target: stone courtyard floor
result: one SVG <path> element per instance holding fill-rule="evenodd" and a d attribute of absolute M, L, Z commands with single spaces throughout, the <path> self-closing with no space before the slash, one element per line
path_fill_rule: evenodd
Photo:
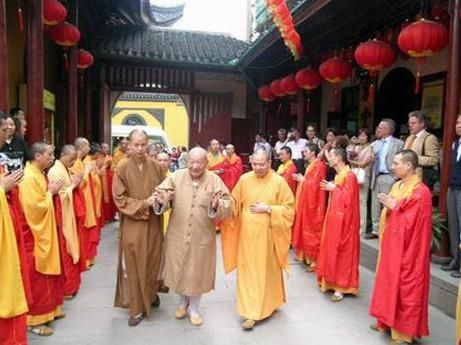
<path fill-rule="evenodd" d="M 99 253 L 95 266 L 82 276 L 82 288 L 75 299 L 65 303 L 66 318 L 52 323 L 56 333 L 50 337 L 40 337 L 29 334 L 29 343 L 33 345 L 212 345 L 289 345 L 331 344 L 352 345 L 389 344 L 389 336 L 376 333 L 368 328 L 374 320 L 367 315 L 373 284 L 373 273 L 361 267 L 360 276 L 361 290 L 359 296 L 354 298 L 347 298 L 340 303 L 331 303 L 328 295 L 320 293 L 316 285 L 314 275 L 306 273 L 303 266 L 292 260 L 290 276 L 286 279 L 287 303 L 267 321 L 261 323 L 251 332 L 243 331 L 240 327 L 240 320 L 236 312 L 236 274 L 224 275 L 221 256 L 219 252 L 216 290 L 204 296 L 201 303 L 201 310 L 205 323 L 199 328 L 192 326 L 187 319 L 177 321 L 173 316 L 178 298 L 172 294 L 161 294 L 161 307 L 155 310 L 151 319 L 143 321 L 139 326 L 132 328 L 127 325 L 128 311 L 112 307 L 115 289 L 117 257 L 117 222 L 108 226 L 103 230 Z M 445 345 L 455 345 L 455 321 L 434 308 L 430 307 L 430 325 L 431 337 L 419 341 L 418 344 Z"/>

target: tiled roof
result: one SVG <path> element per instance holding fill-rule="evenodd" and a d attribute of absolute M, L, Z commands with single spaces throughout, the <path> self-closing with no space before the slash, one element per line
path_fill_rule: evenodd
<path fill-rule="evenodd" d="M 155 5 L 151 5 L 151 10 L 153 19 L 156 26 L 170 26 L 183 17 L 185 4 L 181 4 L 176 6 L 170 7 L 164 7 Z"/>
<path fill-rule="evenodd" d="M 154 27 L 148 28 L 138 28 L 118 30 L 112 30 L 95 42 L 94 50 L 97 56 L 104 58 L 127 59 L 148 62 L 158 62 L 214 66 L 236 66 L 239 58 L 248 47 L 248 43 L 236 39 L 226 35 L 200 32 L 178 30 Z"/>

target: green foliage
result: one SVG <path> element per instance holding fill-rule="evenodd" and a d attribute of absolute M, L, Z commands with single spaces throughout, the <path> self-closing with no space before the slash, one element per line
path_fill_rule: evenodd
<path fill-rule="evenodd" d="M 433 211 L 432 220 L 432 230 L 433 234 L 432 239 L 432 246 L 437 252 L 440 248 L 443 231 L 448 231 L 448 228 L 446 224 L 446 219 L 442 217 L 437 208 L 436 207 Z"/>

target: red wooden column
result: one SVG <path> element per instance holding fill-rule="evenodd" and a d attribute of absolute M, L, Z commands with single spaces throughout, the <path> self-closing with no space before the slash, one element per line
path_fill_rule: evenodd
<path fill-rule="evenodd" d="M 93 135 L 93 89 L 92 84 L 93 78 L 91 78 L 92 74 L 91 75 L 91 71 L 88 71 L 86 77 L 86 81 L 85 83 L 86 87 L 85 114 L 86 118 L 85 123 L 85 137 L 89 139 L 89 140 L 92 139 Z"/>
<path fill-rule="evenodd" d="M 451 167 L 451 147 L 455 137 L 455 124 L 457 116 L 459 112 L 460 101 L 459 97 L 460 93 L 460 68 L 461 48 L 460 39 L 461 31 L 459 14 L 461 5 L 461 0 L 453 0 L 451 8 L 451 15 L 449 35 L 449 58 L 447 78 L 446 106 L 444 116 L 444 122 L 443 151 L 442 156 L 444 157 L 441 172 L 441 188 L 439 200 L 439 209 L 442 214 L 446 215 L 446 198 L 448 186 Z"/>
<path fill-rule="evenodd" d="M 104 64 L 100 70 L 100 100 L 99 123 L 99 142 L 105 142 L 110 143 L 110 132 L 111 120 L 109 112 L 109 106 L 110 98 L 109 100 L 110 93 L 110 89 L 106 83 L 106 70 Z"/>
<path fill-rule="evenodd" d="M 28 138 L 30 144 L 44 139 L 44 114 L 43 101 L 44 79 L 44 56 L 43 11 L 43 0 L 29 0 L 27 3 L 27 50 L 26 54 L 27 76 L 27 102 Z"/>
<path fill-rule="evenodd" d="M 68 83 L 67 87 L 68 97 L 67 121 L 66 142 L 72 143 L 78 135 L 78 81 L 77 58 L 77 48 L 78 47 L 74 46 L 70 48 L 68 55 Z"/>
<path fill-rule="evenodd" d="M 305 112 L 305 97 L 304 90 L 302 89 L 298 91 L 298 95 L 297 116 L 297 128 L 301 135 L 302 136 L 304 132 Z"/>
<path fill-rule="evenodd" d="M 0 62 L 0 85 L 2 85 L 2 92 L 0 92 L 0 111 L 7 112 L 9 108 L 8 103 L 9 99 L 8 90 L 9 92 L 8 71 L 7 36 L 6 8 L 6 0 L 0 0 Z"/>

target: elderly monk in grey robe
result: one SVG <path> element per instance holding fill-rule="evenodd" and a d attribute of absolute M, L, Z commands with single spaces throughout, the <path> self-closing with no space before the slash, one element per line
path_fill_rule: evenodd
<path fill-rule="evenodd" d="M 134 130 L 129 135 L 130 157 L 120 162 L 116 169 L 113 184 L 113 193 L 114 201 L 120 213 L 120 237 L 119 254 L 115 307 L 129 307 L 130 315 L 128 322 L 129 326 L 137 326 L 145 316 L 150 317 L 152 306 L 157 307 L 161 304 L 157 294 L 160 284 L 158 280 L 161 265 L 163 234 L 159 216 L 155 214 L 152 207 L 154 203 L 153 192 L 164 177 L 156 163 L 146 157 L 146 152 L 148 144 L 148 137 L 144 131 Z"/>
<path fill-rule="evenodd" d="M 180 304 L 174 316 L 178 319 L 184 318 L 188 311 L 190 322 L 195 326 L 199 326 L 204 322 L 199 312 L 199 304 L 201 295 L 214 289 L 216 268 L 216 243 L 215 220 L 222 219 L 231 215 L 233 202 L 227 188 L 219 177 L 206 169 L 208 162 L 207 153 L 203 148 L 197 147 L 189 151 L 187 169 L 182 169 L 177 171 L 156 188 L 155 199 L 155 209 L 158 214 L 171 207 L 171 214 L 165 240 L 165 251 L 163 275 L 165 285 L 180 295 Z"/>

